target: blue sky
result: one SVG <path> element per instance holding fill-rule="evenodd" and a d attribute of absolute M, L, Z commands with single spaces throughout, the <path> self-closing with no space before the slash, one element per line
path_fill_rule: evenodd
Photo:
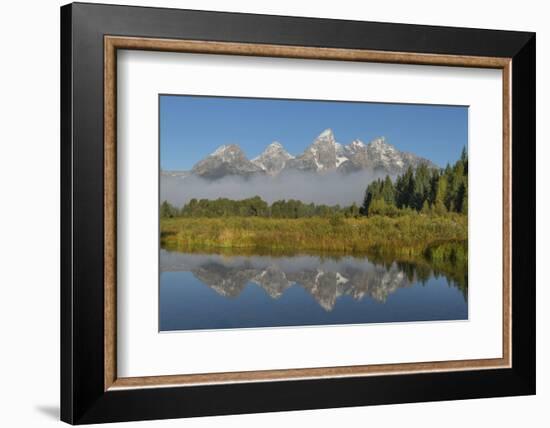
<path fill-rule="evenodd" d="M 331 128 L 338 142 L 347 145 L 354 139 L 359 139 L 366 143 L 379 136 L 385 136 L 388 143 L 403 151 L 408 151 L 429 159 L 442 167 L 457 160 L 463 147 L 467 146 L 468 130 L 468 108 L 461 106 L 435 106 L 427 105 L 288 100 L 160 95 L 160 161 L 162 170 L 187 170 L 222 144 L 238 144 L 250 159 L 262 152 L 267 145 L 277 140 L 293 155 L 300 154 L 325 128 Z"/>

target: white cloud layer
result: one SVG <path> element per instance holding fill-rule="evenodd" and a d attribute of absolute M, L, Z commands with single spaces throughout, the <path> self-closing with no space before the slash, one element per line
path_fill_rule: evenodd
<path fill-rule="evenodd" d="M 363 201 L 365 189 L 371 181 L 382 175 L 366 171 L 361 171 L 347 175 L 336 173 L 321 174 L 298 172 L 291 172 L 274 177 L 266 176 L 258 176 L 247 179 L 236 176 L 230 176 L 214 181 L 206 180 L 195 176 L 181 177 L 161 176 L 160 201 L 168 200 L 172 205 L 181 206 L 193 198 L 215 199 L 221 197 L 238 200 L 258 195 L 269 203 L 282 199 L 297 199 L 306 203 L 350 205 L 353 201 L 359 204 Z"/>

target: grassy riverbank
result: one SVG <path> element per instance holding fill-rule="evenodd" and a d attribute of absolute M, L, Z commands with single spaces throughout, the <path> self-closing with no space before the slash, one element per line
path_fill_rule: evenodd
<path fill-rule="evenodd" d="M 191 218 L 182 217 L 161 219 L 161 243 L 163 247 L 189 252 L 230 250 L 240 252 L 256 252 L 260 253 L 277 252 L 326 252 L 363 253 L 384 255 L 407 256 L 425 255 L 434 260 L 459 259 L 467 259 L 467 217 L 459 214 L 447 214 L 443 216 L 412 214 L 392 218 L 383 216 L 351 218 L 338 217 L 326 218 L 317 217 L 293 219 L 284 219 L 249 217 Z"/>

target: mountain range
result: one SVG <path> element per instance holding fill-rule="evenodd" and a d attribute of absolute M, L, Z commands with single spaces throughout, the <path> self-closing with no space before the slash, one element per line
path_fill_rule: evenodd
<path fill-rule="evenodd" d="M 397 175 L 406 171 L 409 166 L 415 168 L 422 164 L 435 168 L 438 166 L 426 159 L 411 153 L 400 151 L 392 145 L 388 143 L 384 137 L 378 137 L 366 144 L 358 139 L 346 145 L 338 143 L 331 129 L 326 129 L 314 139 L 301 155 L 294 156 L 287 152 L 282 144 L 276 141 L 268 145 L 260 155 L 252 159 L 248 159 L 242 149 L 236 144 L 222 145 L 209 155 L 195 164 L 190 171 L 163 171 L 162 175 L 182 178 L 193 175 L 210 180 L 215 180 L 228 176 L 252 177 L 260 175 L 275 176 L 291 171 L 297 171 L 321 174 L 334 171 L 344 174 L 365 170 L 380 174 Z"/>

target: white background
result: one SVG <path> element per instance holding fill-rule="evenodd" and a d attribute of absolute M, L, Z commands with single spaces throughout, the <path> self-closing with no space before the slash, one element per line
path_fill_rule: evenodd
<path fill-rule="evenodd" d="M 502 218 L 502 137 L 502 74 L 501 70 L 407 65 L 333 62 L 276 58 L 259 58 L 134 51 L 124 51 L 118 54 L 117 120 L 118 124 L 118 225 L 117 229 L 118 375 L 124 377 L 315 367 L 320 367 L 493 358 L 502 357 L 502 257 L 487 259 L 486 254 L 502 254 L 502 223 L 494 220 Z M 181 332 L 158 334 L 158 212 L 150 208 L 158 204 L 158 93 L 292 98 L 464 105 L 469 105 L 469 181 L 474 184 L 469 190 L 469 317 L 468 321 L 376 324 Z"/>
<path fill-rule="evenodd" d="M 1 341 L 0 372 L 2 381 L 0 424 L 9 427 L 38 427 L 58 425 L 59 387 L 59 41 L 59 1 L 4 2 L 0 15 L 0 30 L 2 34 L 2 66 L 0 70 L 0 142 L 0 174 L 2 209 L 0 213 L 1 284 L 3 291 L 0 310 Z M 439 427 L 492 426 L 507 427 L 548 425 L 547 407 L 550 402 L 550 370 L 548 366 L 550 337 L 548 307 L 550 275 L 543 270 L 550 257 L 548 245 L 550 211 L 549 195 L 550 171 L 546 164 L 550 157 L 548 117 L 549 74 L 550 29 L 547 24 L 548 14 L 542 1 L 495 1 L 463 0 L 460 4 L 435 1 L 413 1 L 359 2 L 355 0 L 300 2 L 290 0 L 244 1 L 235 0 L 157 1 L 126 1 L 135 4 L 335 18 L 537 31 L 537 116 L 538 166 L 537 241 L 538 253 L 537 292 L 538 396 L 326 410 L 135 423 L 123 426 L 231 427 L 330 426 L 376 426 Z"/>

